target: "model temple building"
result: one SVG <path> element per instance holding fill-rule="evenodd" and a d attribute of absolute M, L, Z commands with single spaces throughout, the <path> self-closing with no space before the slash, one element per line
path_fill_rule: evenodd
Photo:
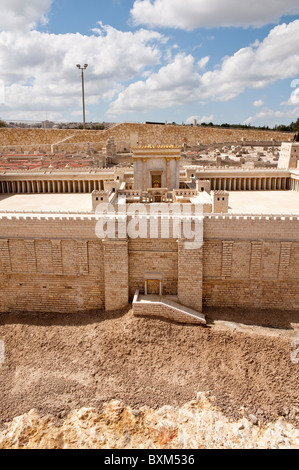
<path fill-rule="evenodd" d="M 222 166 L 220 160 L 218 166 L 208 165 L 202 166 L 189 161 L 179 145 L 132 146 L 127 164 L 109 164 L 107 155 L 97 157 L 101 162 L 102 168 L 92 166 L 90 156 L 86 156 L 90 164 L 71 168 L 64 163 L 63 167 L 55 166 L 55 155 L 52 154 L 51 165 L 20 169 L 20 162 L 24 157 L 10 156 L 10 163 L 0 172 L 0 249 L 1 311 L 55 312 L 68 313 L 79 311 L 121 310 L 133 303 L 134 314 L 162 316 L 181 322 L 205 323 L 205 306 L 268 309 L 299 309 L 299 143 L 283 142 L 275 165 Z M 199 240 L 191 240 L 184 231 L 188 221 L 193 232 L 197 226 L 200 231 Z M 115 154 L 115 149 L 110 141 L 108 147 Z"/>

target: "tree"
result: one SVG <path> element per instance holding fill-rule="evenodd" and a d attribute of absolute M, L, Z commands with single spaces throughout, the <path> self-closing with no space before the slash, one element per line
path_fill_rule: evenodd
<path fill-rule="evenodd" d="M 295 132 L 299 130 L 299 118 L 297 118 L 296 122 L 292 122 L 291 124 L 286 126 L 287 125 L 281 125 L 277 126 L 276 130 L 278 131 L 285 132 L 289 131 L 290 132 Z"/>
<path fill-rule="evenodd" d="M 5 127 L 6 127 L 6 122 L 4 120 L 0 119 L 0 128 Z"/>

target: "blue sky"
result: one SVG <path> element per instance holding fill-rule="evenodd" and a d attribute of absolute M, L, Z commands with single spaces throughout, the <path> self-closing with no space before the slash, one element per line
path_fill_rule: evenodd
<path fill-rule="evenodd" d="M 85 73 L 86 121 L 142 122 L 147 121 L 190 123 L 195 117 L 199 122 L 230 123 L 247 123 L 258 125 L 288 124 L 299 117 L 299 57 L 299 0 L 252 0 L 248 2 L 233 0 L 89 0 L 75 0 L 0 0 L 2 14 L 0 20 L 0 60 L 2 64 L 0 75 L 0 117 L 7 120 L 24 119 L 31 120 L 78 121 L 82 120 L 81 81 L 76 63 L 89 63 Z"/>

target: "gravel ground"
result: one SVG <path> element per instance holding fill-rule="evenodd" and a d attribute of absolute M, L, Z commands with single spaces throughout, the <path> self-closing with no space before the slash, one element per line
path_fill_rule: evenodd
<path fill-rule="evenodd" d="M 215 397 L 215 402 L 229 418 L 239 419 L 241 406 L 255 415 L 262 421 L 271 421 L 282 415 L 295 422 L 299 407 L 299 365 L 291 361 L 291 342 L 299 331 L 299 313 L 236 311 L 232 309 L 214 310 L 210 308 L 205 311 L 208 321 L 208 327 L 177 324 L 159 319 L 134 317 L 131 310 L 111 313 L 97 312 L 70 315 L 44 314 L 0 314 L 0 337 L 5 343 L 5 362 L 0 365 L 1 394 L 0 407 L 0 428 L 15 417 L 35 408 L 41 416 L 54 415 L 59 423 L 69 411 L 83 407 L 101 408 L 103 403 L 115 399 L 123 401 L 126 405 L 136 408 L 146 405 L 156 409 L 164 405 L 180 406 L 196 397 L 197 392 L 208 392 Z"/>

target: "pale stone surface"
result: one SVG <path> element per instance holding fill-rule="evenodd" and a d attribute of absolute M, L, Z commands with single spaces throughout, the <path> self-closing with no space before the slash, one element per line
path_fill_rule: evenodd
<path fill-rule="evenodd" d="M 84 408 L 71 412 L 64 421 L 62 425 L 57 425 L 52 417 L 39 417 L 36 411 L 32 410 L 26 414 L 15 418 L 0 435 L 0 448 L 5 449 L 184 449 L 294 449 L 299 447 L 299 430 L 283 418 L 279 418 L 276 422 L 263 424 L 251 416 L 247 416 L 243 409 L 243 418 L 235 422 L 231 421 L 200 392 L 197 398 L 178 409 L 170 406 L 165 406 L 158 410 L 153 410 L 147 407 L 143 407 L 138 410 L 133 410 L 116 400 L 104 405 L 103 412 L 90 408 Z"/>
<path fill-rule="evenodd" d="M 229 194 L 229 213 L 252 214 L 299 214 L 299 193 L 291 191 L 231 191 Z"/>
<path fill-rule="evenodd" d="M 86 131 L 69 129 L 70 130 L 44 129 L 14 129 L 4 128 L 0 130 L 0 142 L 1 146 L 21 146 L 27 150 L 33 151 L 42 148 L 47 151 L 51 151 L 51 145 L 57 144 L 68 137 L 67 142 L 59 145 L 55 145 L 55 150 L 59 150 L 67 148 L 67 151 L 72 151 L 72 144 L 78 144 L 83 143 L 86 147 L 86 142 L 95 143 L 101 142 L 102 147 L 105 146 L 108 139 L 114 137 L 116 141 L 131 141 L 134 145 L 138 139 L 138 145 L 154 145 L 177 144 L 181 145 L 184 141 L 190 145 L 195 145 L 199 142 L 203 143 L 228 142 L 241 141 L 242 137 L 249 141 L 271 141 L 272 138 L 278 141 L 286 141 L 294 136 L 288 133 L 266 131 L 235 129 L 226 129 L 197 127 L 170 125 L 165 126 L 130 123 L 121 123 L 109 129 L 102 131 L 94 131 L 90 130 Z M 133 133 L 134 139 L 130 140 Z"/>
<path fill-rule="evenodd" d="M 0 197 L 0 288 L 0 311 L 56 311 L 69 312 L 102 307 L 109 311 L 126 308 L 132 299 L 137 288 L 143 293 L 145 272 L 158 272 L 162 274 L 163 295 L 177 295 L 180 303 L 199 312 L 205 307 L 215 306 L 299 309 L 298 258 L 299 191 L 288 191 L 291 181 L 295 190 L 299 189 L 299 182 L 286 170 L 229 170 L 197 171 L 199 167 L 187 166 L 180 176 L 182 187 L 174 189 L 171 196 L 163 185 L 172 186 L 171 173 L 178 178 L 179 150 L 175 145 L 159 145 L 141 146 L 133 155 L 143 167 L 135 170 L 138 187 L 132 190 L 133 168 L 104 169 L 100 171 L 76 174 L 67 172 L 31 173 L 29 178 L 18 173 L 16 182 L 13 174 L 1 173 L 2 189 L 7 195 Z M 130 214 L 122 225 L 109 215 L 110 238 L 103 243 L 107 230 L 101 230 L 100 212 L 93 211 L 102 198 L 114 204 L 118 195 L 147 203 L 145 224 L 137 244 L 131 243 L 136 234 L 136 223 L 133 233 L 126 230 L 136 216 Z M 204 203 L 205 217 L 195 220 L 181 213 L 178 232 L 169 213 L 148 217 L 155 204 L 164 200 L 189 203 L 194 215 L 197 201 Z M 173 129 L 166 127 L 155 131 L 174 139 Z M 195 226 L 197 231 L 196 244 L 185 242 Z M 139 130 L 149 141 L 153 127 L 140 127 Z M 172 126 L 176 129 L 188 134 L 190 130 Z M 152 176 L 157 187 L 149 188 Z M 114 130 L 121 130 L 122 126 L 115 126 Z M 150 227 L 153 219 L 156 227 Z M 93 266 L 93 258 L 99 262 Z"/>
<path fill-rule="evenodd" d="M 91 194 L 21 194 L 0 196 L 0 211 L 24 211 L 45 212 L 78 212 L 87 213 L 92 212 L 92 205 Z M 299 214 L 299 192 L 289 191 L 229 191 L 229 213 L 248 214 L 290 214 L 295 215 Z"/>
<path fill-rule="evenodd" d="M 44 213 L 55 211 L 73 211 L 91 212 L 92 206 L 91 194 L 62 194 L 21 194 L 0 196 L 0 211 L 23 211 L 46 212 Z"/>

